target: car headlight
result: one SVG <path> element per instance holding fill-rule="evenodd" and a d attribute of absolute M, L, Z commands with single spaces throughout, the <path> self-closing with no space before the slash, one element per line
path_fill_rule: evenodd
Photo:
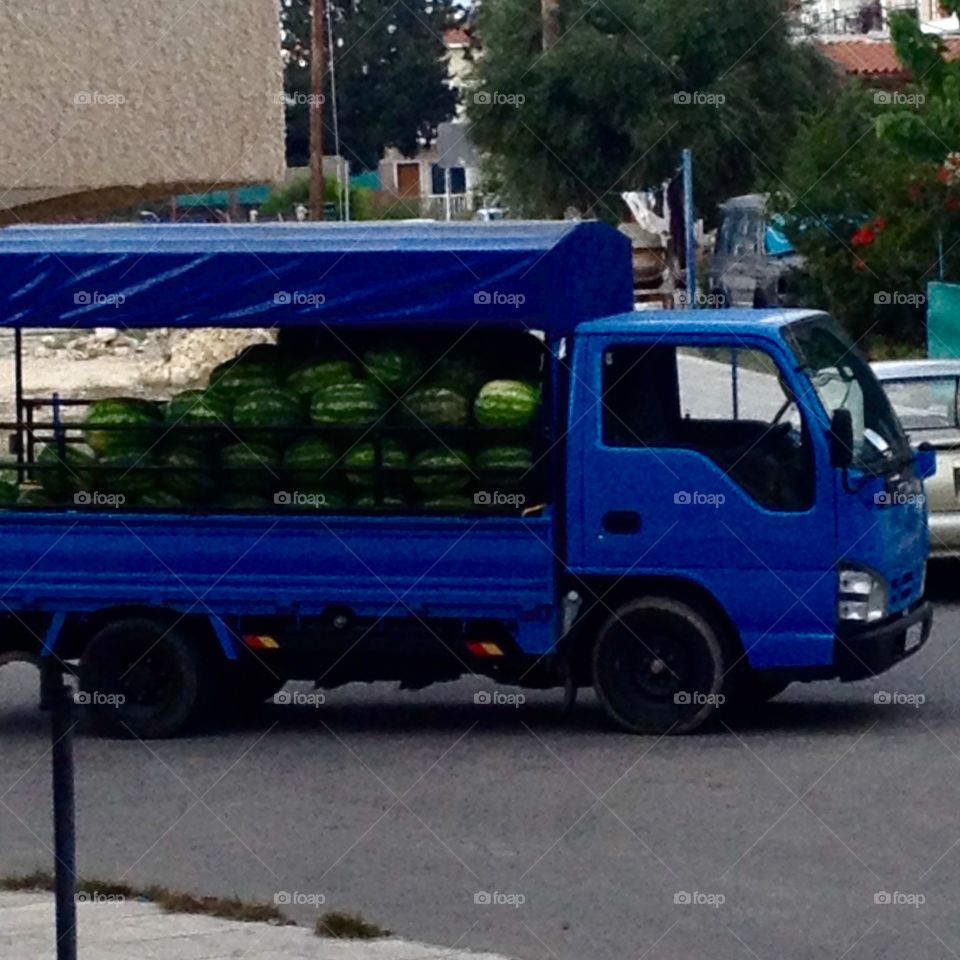
<path fill-rule="evenodd" d="M 873 622 L 884 618 L 887 612 L 887 592 L 886 585 L 882 577 L 864 568 L 842 567 L 839 572 L 837 608 L 837 618 L 841 621 Z"/>

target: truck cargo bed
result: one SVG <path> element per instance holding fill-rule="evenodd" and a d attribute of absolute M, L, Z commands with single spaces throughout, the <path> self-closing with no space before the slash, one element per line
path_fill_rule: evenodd
<path fill-rule="evenodd" d="M 16 510 L 0 513 L 0 597 L 9 609 L 75 612 L 129 604 L 146 604 L 217 615 L 294 614 L 317 615 L 333 604 L 347 606 L 359 616 L 485 618 L 516 621 L 518 640 L 527 653 L 541 653 L 551 646 L 555 573 L 552 517 L 488 517 L 323 515 L 96 513 Z"/>

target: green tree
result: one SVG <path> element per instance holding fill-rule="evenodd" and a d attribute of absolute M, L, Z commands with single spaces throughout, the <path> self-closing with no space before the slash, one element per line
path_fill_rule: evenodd
<path fill-rule="evenodd" d="M 774 206 L 783 216 L 786 231 L 805 260 L 807 281 L 803 302 L 828 308 L 869 348 L 880 348 L 879 338 L 920 347 L 923 341 L 926 283 L 936 278 L 942 266 L 947 277 L 960 276 L 960 156 L 953 153 L 960 148 L 960 64 L 948 61 L 940 38 L 923 34 L 913 17 L 893 15 L 890 27 L 899 58 L 917 81 L 901 90 L 877 90 L 851 84 L 802 124 L 780 175 L 769 180 Z"/>
<path fill-rule="evenodd" d="M 555 46 L 543 52 L 539 0 L 493 0 L 480 8 L 478 26 L 485 50 L 476 67 L 477 86 L 467 98 L 476 142 L 489 154 L 501 195 L 512 209 L 532 215 L 559 216 L 571 205 L 586 215 L 622 218 L 621 191 L 653 186 L 674 174 L 682 147 L 693 148 L 698 202 L 708 216 L 717 201 L 749 190 L 766 171 L 778 169 L 802 113 L 821 101 L 832 84 L 832 73 L 809 44 L 793 42 L 789 37 L 786 0 L 713 0 L 706 8 L 701 0 L 607 0 L 561 0 L 561 35 Z"/>
<path fill-rule="evenodd" d="M 436 136 L 437 124 L 452 117 L 457 99 L 447 80 L 443 32 L 454 20 L 452 0 L 425 0 L 422 4 L 380 0 L 330 0 L 334 38 L 334 59 L 341 152 L 355 169 L 374 169 L 385 147 L 392 144 L 408 155 Z M 283 0 L 283 42 L 287 61 L 285 87 L 292 104 L 287 107 L 287 159 L 292 166 L 309 163 L 310 21 L 310 0 Z M 328 75 L 325 117 L 325 152 L 333 153 L 333 124 L 331 92 Z"/>

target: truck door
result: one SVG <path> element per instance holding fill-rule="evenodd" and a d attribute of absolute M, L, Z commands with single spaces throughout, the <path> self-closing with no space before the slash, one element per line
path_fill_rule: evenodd
<path fill-rule="evenodd" d="M 643 574 L 691 579 L 710 590 L 739 628 L 750 663 L 757 668 L 832 663 L 836 592 L 835 505 L 825 437 L 804 411 L 804 389 L 767 341 L 718 340 L 705 347 L 702 337 L 662 341 L 592 334 L 579 340 L 572 388 L 568 536 L 572 567 L 577 571 L 620 578 Z"/>

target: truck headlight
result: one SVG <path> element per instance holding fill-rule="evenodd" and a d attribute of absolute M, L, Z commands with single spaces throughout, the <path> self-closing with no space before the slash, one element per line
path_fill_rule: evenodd
<path fill-rule="evenodd" d="M 839 571 L 837 610 L 838 621 L 849 621 L 871 622 L 885 618 L 887 611 L 887 589 L 883 578 L 867 569 L 852 567 L 841 567 Z"/>

